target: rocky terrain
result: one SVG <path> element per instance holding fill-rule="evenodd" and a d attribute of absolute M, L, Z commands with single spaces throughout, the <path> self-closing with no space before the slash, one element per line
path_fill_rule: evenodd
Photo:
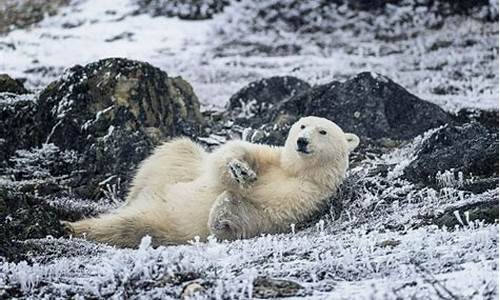
<path fill-rule="evenodd" d="M 11 58 L 0 63 L 8 74 L 0 75 L 0 298 L 141 298 L 175 298 L 228 299 L 284 297 L 316 299 L 396 299 L 407 298 L 458 299 L 493 299 L 498 297 L 498 3 L 439 1 L 374 1 L 371 6 L 362 1 L 319 1 L 315 4 L 298 1 L 139 1 L 96 9 L 94 0 L 59 3 L 53 13 L 22 26 L 7 26 L 0 47 Z M 291 124 L 306 114 L 326 117 L 361 137 L 361 145 L 351 156 L 351 166 L 340 192 L 312 219 L 292 227 L 288 233 L 232 242 L 191 242 L 182 246 L 152 248 L 150 239 L 145 237 L 138 249 L 118 249 L 67 236 L 58 220 L 75 220 L 104 212 L 121 205 L 137 165 L 160 143 L 176 136 L 187 136 L 211 149 L 235 137 L 253 142 L 282 145 Z M 98 40 L 83 33 L 112 26 L 129 33 L 109 42 L 109 31 Z M 51 46 L 87 42 L 87 53 L 63 59 L 65 51 Z M 110 53 L 107 45 L 132 47 L 127 54 Z M 162 37 L 159 25 L 176 25 Z M 198 30 L 202 25 L 210 27 L 208 40 Z M 146 48 L 142 43 L 156 33 L 159 37 Z M 45 55 L 34 54 L 35 45 L 46 48 Z M 475 25 L 466 32 L 463 23 Z M 28 1 L 16 5 L 34 5 Z M 5 10 L 0 20 L 7 20 Z"/>

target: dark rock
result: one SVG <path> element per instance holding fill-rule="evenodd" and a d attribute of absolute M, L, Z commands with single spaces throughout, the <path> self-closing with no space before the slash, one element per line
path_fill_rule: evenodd
<path fill-rule="evenodd" d="M 295 282 L 287 280 L 280 279 L 276 279 L 261 277 L 256 277 L 253 282 L 253 296 L 257 298 L 266 298 L 289 297 L 296 296 L 304 289 L 301 285 Z"/>
<path fill-rule="evenodd" d="M 498 132 L 499 126 L 499 119 L 498 110 L 482 110 L 469 108 L 465 108 L 458 111 L 454 117 L 455 121 L 462 123 L 478 122 L 482 125 L 491 130 L 494 130 Z"/>
<path fill-rule="evenodd" d="M 469 178 L 471 174 L 476 177 L 485 178 L 492 178 L 496 180 L 487 181 L 489 184 L 478 190 L 493 188 L 498 185 L 498 132 L 491 132 L 479 123 L 470 123 L 458 126 L 448 125 L 439 129 L 426 139 L 417 151 L 417 157 L 405 168 L 403 177 L 413 182 L 425 183 L 426 185 L 437 186 L 441 183 L 436 179 L 436 173 L 452 170 L 454 178 L 457 178 L 460 171 L 464 178 Z M 473 182 L 467 184 L 461 188 L 474 189 Z M 484 181 L 479 181 L 480 184 L 484 184 Z M 461 186 L 464 183 L 456 183 Z"/>
<path fill-rule="evenodd" d="M 254 120 L 247 121 L 251 124 L 257 123 L 262 119 L 272 121 L 260 128 L 266 132 L 260 142 L 276 144 L 283 144 L 290 126 L 300 117 L 312 115 L 326 118 L 332 120 L 347 132 L 352 132 L 361 137 L 361 148 L 370 143 L 379 147 L 393 148 L 399 144 L 401 140 L 408 140 L 430 129 L 435 128 L 453 121 L 451 117 L 438 106 L 429 102 L 419 99 L 391 80 L 381 75 L 365 72 L 358 75 L 342 83 L 335 81 L 322 85 L 316 86 L 281 102 L 273 107 L 269 107 L 267 112 L 263 112 Z"/>
<path fill-rule="evenodd" d="M 382 75 L 364 72 L 342 83 L 334 82 L 314 88 L 283 103 L 280 113 L 290 114 L 301 116 L 314 115 L 327 118 L 335 122 L 346 131 L 353 132 L 362 137 L 367 137 L 375 139 L 383 138 L 400 139 L 410 139 L 428 130 L 450 122 L 452 118 L 438 106 L 420 99 L 408 92 L 402 87 L 386 77 Z"/>
<path fill-rule="evenodd" d="M 458 187 L 462 190 L 470 191 L 471 192 L 475 194 L 479 194 L 492 189 L 499 186 L 499 181 L 498 177 L 490 177 L 488 178 L 474 178 L 474 180 L 464 182 L 462 186 Z"/>
<path fill-rule="evenodd" d="M 142 13 L 146 12 L 156 16 L 179 17 L 180 19 L 195 20 L 211 19 L 216 14 L 222 12 L 225 6 L 229 5 L 230 1 L 228 0 L 154 0 L 136 0 L 139 7 L 138 13 Z"/>
<path fill-rule="evenodd" d="M 7 92 L 17 94 L 23 94 L 28 93 L 28 91 L 20 80 L 12 79 L 9 75 L 5 74 L 0 74 L 0 93 L 5 92 Z"/>
<path fill-rule="evenodd" d="M 0 166 L 5 163 L 8 158 L 18 149 L 29 148 L 41 143 L 41 138 L 38 126 L 35 122 L 36 107 L 35 98 L 27 95 L 17 95 L 9 93 L 4 93 L 0 95 Z"/>
<path fill-rule="evenodd" d="M 85 145 L 89 144 L 89 134 L 95 138 L 107 136 L 113 128 L 121 127 L 132 131 L 141 130 L 152 139 L 161 136 L 173 136 L 185 133 L 186 127 L 199 126 L 202 121 L 202 117 L 199 110 L 199 103 L 189 84 L 180 78 L 171 78 L 164 72 L 146 63 L 117 58 L 111 58 L 92 63 L 84 67 L 78 66 L 71 68 L 63 78 L 50 84 L 41 94 L 39 100 L 38 121 L 45 126 L 45 130 L 48 134 L 46 142 L 53 142 L 62 148 L 73 148 L 80 149 Z"/>
<path fill-rule="evenodd" d="M 85 66 L 76 66 L 70 69 L 67 74 L 44 89 L 40 95 L 34 121 L 37 126 L 37 142 L 52 143 L 62 151 L 76 151 L 81 159 L 73 166 L 74 178 L 73 188 L 79 195 L 87 197 L 99 197 L 104 193 L 103 189 L 109 184 L 122 197 L 132 173 L 139 162 L 143 160 L 158 143 L 166 138 L 180 135 L 195 136 L 204 122 L 199 109 L 199 103 L 190 85 L 181 78 L 171 78 L 164 72 L 146 63 L 116 58 L 102 60 Z M 17 131 L 9 129 L 10 133 Z"/>
<path fill-rule="evenodd" d="M 476 220 L 481 221 L 492 224 L 498 222 L 499 216 L 499 206 L 498 201 L 494 200 L 495 201 L 489 201 L 479 202 L 451 208 L 446 210 L 439 216 L 428 220 L 427 223 L 432 224 L 438 225 L 440 227 L 445 226 L 449 228 L 452 228 L 457 225 L 468 225 L 467 220 L 465 213 L 468 212 L 469 216 L 468 219 L 470 223 Z M 464 224 L 461 224 L 456 215 L 457 213 Z"/>
<path fill-rule="evenodd" d="M 240 90 L 229 99 L 228 105 L 226 110 L 233 118 L 241 118 L 241 122 L 247 120 L 251 120 L 253 124 L 263 124 L 271 121 L 269 113 L 274 106 L 292 97 L 297 94 L 309 89 L 310 85 L 306 82 L 297 78 L 290 76 L 276 76 L 252 82 Z"/>

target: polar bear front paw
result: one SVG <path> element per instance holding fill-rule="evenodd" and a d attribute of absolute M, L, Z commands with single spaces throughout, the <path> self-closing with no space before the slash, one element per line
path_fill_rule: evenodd
<path fill-rule="evenodd" d="M 246 162 L 237 159 L 233 159 L 228 163 L 228 167 L 231 176 L 238 184 L 243 185 L 251 184 L 257 180 L 257 174 L 250 167 Z"/>

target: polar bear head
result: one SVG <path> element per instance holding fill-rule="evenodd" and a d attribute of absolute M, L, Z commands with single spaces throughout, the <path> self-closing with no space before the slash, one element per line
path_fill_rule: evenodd
<path fill-rule="evenodd" d="M 288 137 L 286 141 L 282 159 L 284 163 L 293 169 L 297 170 L 307 168 L 314 166 L 320 167 L 325 166 L 331 166 L 340 168 L 345 170 L 347 167 L 349 153 L 357 147 L 359 143 L 359 139 L 355 134 L 349 133 L 344 133 L 342 129 L 332 121 L 324 118 L 310 116 L 299 119 L 291 128 Z"/>

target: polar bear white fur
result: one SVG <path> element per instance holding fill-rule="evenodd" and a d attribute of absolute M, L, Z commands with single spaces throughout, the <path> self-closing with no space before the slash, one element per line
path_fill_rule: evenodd
<path fill-rule="evenodd" d="M 123 247 L 137 246 L 144 235 L 151 235 L 155 245 L 165 245 L 185 243 L 197 236 L 204 241 L 209 235 L 228 240 L 253 237 L 265 233 L 276 233 L 288 230 L 291 224 L 300 223 L 317 211 L 328 198 L 334 195 L 346 172 L 349 154 L 359 143 L 359 138 L 353 134 L 345 133 L 334 123 L 326 119 L 317 117 L 305 117 L 296 122 L 291 128 L 284 147 L 277 147 L 232 140 L 209 154 L 199 145 L 185 138 L 176 139 L 157 148 L 153 154 L 142 163 L 134 179 L 125 205 L 113 212 L 96 217 L 66 224 L 70 232 L 78 236 L 84 235 L 89 239 Z"/>

